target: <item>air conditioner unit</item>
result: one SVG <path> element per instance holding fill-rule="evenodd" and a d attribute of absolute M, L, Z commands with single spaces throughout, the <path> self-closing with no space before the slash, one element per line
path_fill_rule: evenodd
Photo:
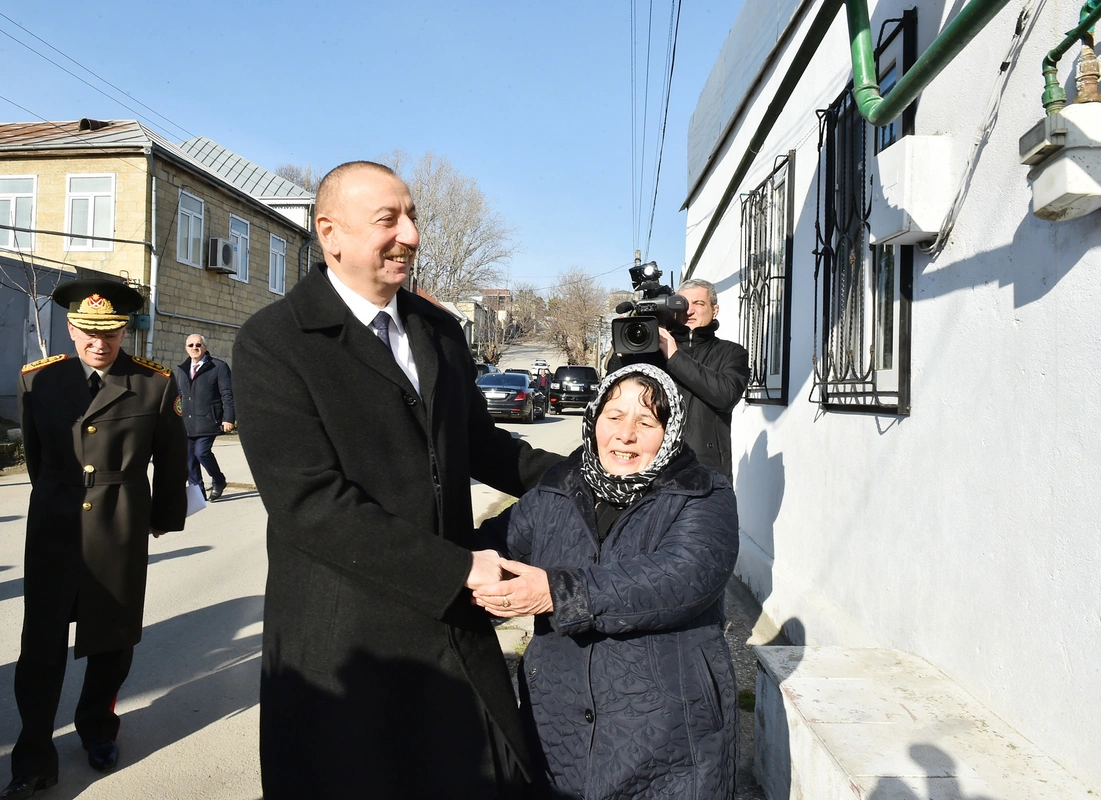
<path fill-rule="evenodd" d="M 233 257 L 235 248 L 229 239 L 211 238 L 209 244 L 208 260 L 206 269 L 217 273 L 232 274 L 236 272 Z"/>

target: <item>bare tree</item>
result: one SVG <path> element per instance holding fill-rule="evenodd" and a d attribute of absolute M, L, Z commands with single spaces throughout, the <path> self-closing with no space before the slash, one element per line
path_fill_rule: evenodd
<path fill-rule="evenodd" d="M 0 285 L 25 295 L 31 300 L 29 304 L 33 318 L 33 330 L 42 358 L 48 357 L 48 343 L 43 332 L 42 311 L 51 301 L 51 296 L 56 280 L 54 272 L 27 261 L 22 252 L 16 251 L 21 264 L 18 268 L 10 266 L 0 258 Z"/>
<path fill-rule="evenodd" d="M 419 286 L 441 300 L 455 300 L 474 294 L 479 287 L 492 285 L 500 280 L 500 269 L 519 249 L 513 238 L 515 232 L 493 208 L 490 200 L 479 187 L 476 180 L 460 173 L 447 158 L 427 152 L 413 165 L 403 151 L 395 151 L 380 159 L 406 180 L 416 205 L 421 243 L 416 258 L 416 275 Z"/>
<path fill-rule="evenodd" d="M 516 337 L 523 337 L 537 332 L 542 325 L 547 313 L 547 301 L 537 293 L 533 284 L 521 282 L 515 285 L 512 291 L 512 312 L 514 329 Z"/>
<path fill-rule="evenodd" d="M 556 281 L 549 304 L 549 319 L 551 336 L 555 345 L 566 354 L 569 364 L 591 364 L 597 355 L 600 319 L 605 309 L 607 292 L 597 284 L 595 278 L 582 268 L 574 267 L 564 273 L 560 273 Z"/>
<path fill-rule="evenodd" d="M 277 175 L 315 194 L 320 183 L 326 172 L 311 165 L 302 166 L 289 163 L 284 163 L 277 166 L 273 171 Z"/>

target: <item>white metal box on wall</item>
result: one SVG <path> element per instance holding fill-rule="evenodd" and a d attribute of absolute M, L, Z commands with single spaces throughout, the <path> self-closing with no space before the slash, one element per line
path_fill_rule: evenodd
<path fill-rule="evenodd" d="M 871 244 L 911 245 L 935 239 L 950 208 L 957 189 L 958 178 L 953 159 L 953 137 L 944 135 L 912 135 L 903 137 L 877 154 L 872 179 L 872 200 L 869 220 Z"/>

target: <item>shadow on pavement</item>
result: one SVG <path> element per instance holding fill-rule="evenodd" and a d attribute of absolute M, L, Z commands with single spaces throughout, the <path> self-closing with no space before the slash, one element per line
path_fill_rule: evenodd
<path fill-rule="evenodd" d="M 208 545 L 196 546 L 179 549 L 162 553 L 150 554 L 148 562 L 151 565 L 159 562 L 206 552 L 213 550 L 213 546 Z"/>
<path fill-rule="evenodd" d="M 250 491 L 238 492 L 230 494 L 223 494 L 218 500 L 211 503 L 220 505 L 229 502 L 246 499 L 259 497 L 258 491 L 254 490 L 250 490 Z"/>
<path fill-rule="evenodd" d="M 144 758 L 226 717 L 245 711 L 258 703 L 261 642 L 259 629 L 241 636 L 263 619 L 263 595 L 255 595 L 215 604 L 145 627 L 142 642 L 136 647 L 133 667 L 118 699 L 122 722 L 118 740 L 120 751 L 119 773 L 137 766 Z M 75 730 L 53 739 L 60 756 L 61 783 L 49 792 L 51 800 L 65 800 L 76 797 L 101 776 L 89 767 Z M 10 753 L 20 726 L 12 691 L 15 663 L 0 666 L 0 785 L 6 784 L 10 771 Z M 65 726 L 72 719 L 84 672 L 84 663 L 70 660 L 55 725 Z M 139 708 L 129 708 L 128 699 L 157 695 Z"/>
<path fill-rule="evenodd" d="M 18 597 L 22 597 L 23 593 L 23 578 L 18 578 L 6 582 L 0 583 L 0 602 Z"/>

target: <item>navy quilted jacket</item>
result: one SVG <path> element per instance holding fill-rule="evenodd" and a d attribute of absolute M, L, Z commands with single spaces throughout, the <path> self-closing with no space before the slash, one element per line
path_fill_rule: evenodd
<path fill-rule="evenodd" d="M 513 510 L 507 537 L 511 557 L 547 569 L 555 611 L 535 618 L 535 635 L 522 660 L 520 679 L 522 714 L 539 739 L 546 769 L 556 797 L 611 798 L 731 798 L 734 788 L 737 718 L 735 675 L 723 634 L 722 597 L 738 556 L 736 497 L 725 478 L 703 466 L 689 450 L 676 457 L 647 494 L 619 517 L 601 546 L 598 540 L 593 495 L 580 475 L 580 449 L 544 475 L 539 485 L 522 497 Z"/>

